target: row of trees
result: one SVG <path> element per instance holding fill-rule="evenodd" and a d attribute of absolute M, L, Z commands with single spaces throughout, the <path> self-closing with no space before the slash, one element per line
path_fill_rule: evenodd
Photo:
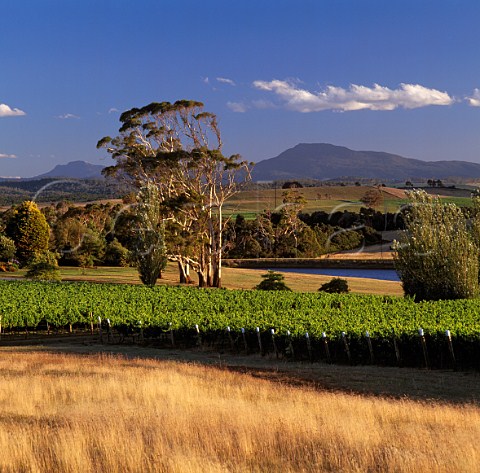
<path fill-rule="evenodd" d="M 156 185 L 148 184 L 137 197 L 127 196 L 123 204 L 102 203 L 88 204 L 84 206 L 72 205 L 62 202 L 43 207 L 40 212 L 34 203 L 23 204 L 19 207 L 13 207 L 0 215 L 0 262 L 18 259 L 23 266 L 29 258 L 22 258 L 23 249 L 17 252 L 15 241 L 20 241 L 19 233 L 11 231 L 16 215 L 23 215 L 25 206 L 39 214 L 47 225 L 43 225 L 44 232 L 43 247 L 58 255 L 60 265 L 88 267 L 96 265 L 123 266 L 139 264 L 138 257 L 142 256 L 146 265 L 149 252 L 158 247 L 165 263 L 168 254 L 189 246 L 189 235 L 184 233 L 170 221 L 164 221 Z M 228 258 L 287 257 L 316 257 L 322 254 L 354 248 L 379 241 L 381 236 L 364 222 L 377 223 L 381 229 L 384 225 L 381 215 L 364 209 L 363 213 L 339 212 L 329 214 L 324 212 L 306 213 L 295 213 L 299 208 L 288 205 L 288 196 L 283 196 L 286 202 L 278 212 L 272 213 L 266 212 L 259 214 L 253 219 L 246 219 L 241 215 L 226 220 L 223 241 L 224 246 L 223 255 Z M 36 242 L 32 239 L 30 253 L 34 251 Z M 29 241 L 28 235 L 24 235 L 22 240 Z M 37 218 L 32 217 L 31 224 Z"/>

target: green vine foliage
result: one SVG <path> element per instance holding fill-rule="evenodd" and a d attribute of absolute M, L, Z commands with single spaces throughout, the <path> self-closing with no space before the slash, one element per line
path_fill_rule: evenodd
<path fill-rule="evenodd" d="M 143 327 L 151 327 L 166 331 L 170 329 L 192 329 L 197 323 L 202 332 L 225 330 L 227 326 L 236 331 L 275 328 L 276 333 L 284 333 L 288 330 L 295 336 L 302 336 L 307 332 L 312 336 L 320 339 L 324 331 L 330 337 L 340 337 L 342 330 L 353 336 L 364 336 L 367 330 L 372 337 L 392 337 L 392 329 L 397 336 L 417 336 L 420 326 L 429 335 L 443 340 L 446 328 L 451 331 L 452 336 L 478 340 L 480 331 L 480 299 L 431 301 L 416 303 L 410 298 L 388 297 L 352 294 L 300 293 L 285 291 L 222 291 L 211 289 L 159 286 L 151 288 L 140 285 L 78 283 L 52 283 L 13 281 L 0 281 L 0 316 L 4 328 L 37 327 L 43 320 L 54 326 L 64 326 L 70 323 L 88 324 L 99 317 L 103 320 L 108 318 L 113 326 L 136 325 L 141 322 Z"/>

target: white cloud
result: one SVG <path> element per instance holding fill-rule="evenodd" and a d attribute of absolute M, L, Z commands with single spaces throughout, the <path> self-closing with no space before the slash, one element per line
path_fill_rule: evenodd
<path fill-rule="evenodd" d="M 17 156 L 13 154 L 10 154 L 0 153 L 0 159 L 7 158 L 13 159 L 17 158 Z"/>
<path fill-rule="evenodd" d="M 411 109 L 434 105 L 451 105 L 455 100 L 446 93 L 416 84 L 400 84 L 399 88 L 393 90 L 376 84 L 371 87 L 352 84 L 348 89 L 333 86 L 329 86 L 318 92 L 312 92 L 299 88 L 290 81 L 273 80 L 269 82 L 257 80 L 253 84 L 257 89 L 274 93 L 284 101 L 289 109 L 300 112 L 315 112 L 327 110 L 348 111 L 367 109 L 372 110 L 393 110 L 399 107 Z"/>
<path fill-rule="evenodd" d="M 269 109 L 276 108 L 276 106 L 273 102 L 266 100 L 259 99 L 261 100 L 256 100 L 252 101 L 253 106 L 258 109 Z"/>
<path fill-rule="evenodd" d="M 232 79 L 221 77 L 217 77 L 216 80 L 221 83 L 224 83 L 229 85 L 234 86 L 236 85 L 234 81 Z"/>
<path fill-rule="evenodd" d="M 476 107 L 480 107 L 480 89 L 476 88 L 475 88 L 472 96 L 466 98 L 469 103 L 470 106 Z"/>
<path fill-rule="evenodd" d="M 247 105 L 241 102 L 227 102 L 227 107 L 233 111 L 234 112 L 240 113 L 244 113 L 247 111 L 248 107 Z"/>
<path fill-rule="evenodd" d="M 27 114 L 23 111 L 17 108 L 12 109 L 11 107 L 5 104 L 0 104 L 0 117 L 19 116 L 23 116 Z"/>
<path fill-rule="evenodd" d="M 68 114 L 65 114 L 57 116 L 57 118 L 62 119 L 80 119 L 80 117 L 76 115 L 70 113 L 66 113 Z"/>
<path fill-rule="evenodd" d="M 120 111 L 117 108 L 113 107 L 109 109 L 108 112 L 109 114 L 114 113 L 116 113 Z"/>

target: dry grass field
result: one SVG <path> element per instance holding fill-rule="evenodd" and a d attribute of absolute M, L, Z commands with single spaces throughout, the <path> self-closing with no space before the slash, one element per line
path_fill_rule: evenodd
<path fill-rule="evenodd" d="M 459 405 L 365 396 L 292 386 L 201 365 L 102 355 L 79 355 L 38 352 L 21 352 L 3 349 L 0 364 L 1 381 L 0 386 L 0 472 L 242 472 L 247 471 L 278 472 L 476 472 L 480 461 L 480 408 L 475 405 Z"/>
<path fill-rule="evenodd" d="M 129 268 L 100 267 L 93 269 L 71 268 L 61 267 L 62 281 L 85 281 L 103 283 L 141 284 L 136 269 Z M 403 296 L 403 291 L 400 282 L 376 280 L 372 279 L 347 277 L 351 292 L 356 293 Z M 261 277 L 266 271 L 259 270 L 232 268 L 225 267 L 222 269 L 223 275 L 223 286 L 228 289 L 251 289 L 261 281 Z M 315 275 L 296 273 L 284 273 L 286 284 L 295 291 L 304 292 L 315 292 L 323 284 L 331 280 L 332 276 Z M 178 285 L 178 272 L 175 264 L 169 264 L 162 277 L 156 284 Z M 0 273 L 0 278 L 21 279 L 25 276 L 25 269 L 14 273 Z M 191 273 L 192 278 L 196 284 L 196 273 Z M 345 259 L 352 255 L 344 255 Z"/>

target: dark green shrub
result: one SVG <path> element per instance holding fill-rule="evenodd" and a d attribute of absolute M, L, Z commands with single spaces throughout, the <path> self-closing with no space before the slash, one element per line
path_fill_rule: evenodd
<path fill-rule="evenodd" d="M 348 293 L 349 289 L 347 280 L 340 278 L 333 278 L 328 282 L 322 285 L 319 289 L 319 291 L 330 293 Z"/>
<path fill-rule="evenodd" d="M 292 291 L 284 282 L 284 276 L 271 270 L 269 270 L 267 274 L 262 275 L 263 280 L 253 289 L 262 290 L 275 290 Z"/>
<path fill-rule="evenodd" d="M 115 238 L 114 240 L 107 245 L 104 258 L 104 263 L 109 266 L 113 266 L 128 267 L 130 262 L 130 251 L 126 248 Z"/>

